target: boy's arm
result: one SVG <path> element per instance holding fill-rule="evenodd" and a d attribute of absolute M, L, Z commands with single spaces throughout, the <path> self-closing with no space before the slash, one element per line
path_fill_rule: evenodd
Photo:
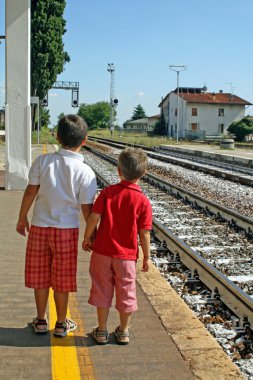
<path fill-rule="evenodd" d="M 139 232 L 139 236 L 141 248 L 142 248 L 143 256 L 143 264 L 142 271 L 146 272 L 149 270 L 150 266 L 149 257 L 150 259 L 150 231 L 148 230 L 141 229 Z"/>
<path fill-rule="evenodd" d="M 29 224 L 28 220 L 27 215 L 34 200 L 38 192 L 40 185 L 28 185 L 24 193 L 23 198 L 21 204 L 18 221 L 16 227 L 16 231 L 20 234 L 26 236 L 26 230 L 29 231 Z"/>
<path fill-rule="evenodd" d="M 93 204 L 82 204 L 81 207 L 82 213 L 85 220 L 87 222 L 88 219 L 91 213 Z"/>
<path fill-rule="evenodd" d="M 90 249 L 92 245 L 93 236 L 96 230 L 97 225 L 100 219 L 101 215 L 97 213 L 92 212 L 89 217 L 87 221 L 86 227 L 84 235 L 84 239 L 82 245 L 83 249 L 86 250 Z"/>

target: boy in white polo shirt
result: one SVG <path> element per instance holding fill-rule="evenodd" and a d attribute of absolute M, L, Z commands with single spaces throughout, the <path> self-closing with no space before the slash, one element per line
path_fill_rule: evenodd
<path fill-rule="evenodd" d="M 90 214 L 97 188 L 95 175 L 91 168 L 83 162 L 83 157 L 79 152 L 81 147 L 85 145 L 87 137 L 87 124 L 82 118 L 76 115 L 66 115 L 58 122 L 57 138 L 62 147 L 58 152 L 39 156 L 33 163 L 29 173 L 29 182 L 23 197 L 16 229 L 18 233 L 25 236 L 29 231 L 26 251 L 25 280 L 26 287 L 33 288 L 37 310 L 37 316 L 32 323 L 35 333 L 42 334 L 47 332 L 46 310 L 50 286 L 54 291 L 54 297 L 57 314 L 57 318 L 54 335 L 58 337 L 65 337 L 68 331 L 73 331 L 77 327 L 75 322 L 66 318 L 69 292 L 77 291 L 76 282 L 76 276 L 80 207 L 85 220 Z M 27 216 L 35 199 L 35 203 L 30 227 Z"/>

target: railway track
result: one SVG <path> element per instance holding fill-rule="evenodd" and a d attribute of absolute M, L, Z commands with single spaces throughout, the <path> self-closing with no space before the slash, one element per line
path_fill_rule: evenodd
<path fill-rule="evenodd" d="M 132 145 L 130 146 L 140 147 L 145 150 L 148 156 L 155 159 L 165 162 L 171 163 L 175 165 L 179 165 L 187 168 L 195 170 L 235 182 L 250 186 L 253 186 L 253 169 L 233 164 L 226 164 L 222 162 L 216 162 L 211 160 L 203 159 L 199 159 L 192 157 L 188 155 L 179 154 L 174 152 L 166 152 L 162 150 L 149 148 L 136 144 L 119 143 L 108 139 L 89 137 L 89 141 L 94 141 L 114 147 L 119 149 L 123 149 L 127 146 Z"/>
<path fill-rule="evenodd" d="M 146 176 L 141 186 L 152 202 L 154 217 L 153 227 L 156 236 L 164 245 L 163 247 L 168 265 L 173 265 L 176 256 L 194 274 L 191 281 L 196 282 L 200 280 L 210 289 L 218 288 L 219 298 L 243 321 L 247 320 L 249 324 L 253 327 L 253 302 L 250 295 L 253 295 L 253 281 L 236 284 L 229 280 L 229 276 L 240 277 L 242 270 L 242 263 L 244 263 L 244 269 L 243 273 L 246 279 L 251 277 L 252 258 L 251 254 L 253 246 L 247 236 L 248 230 L 253 230 L 252 221 L 242 218 L 240 232 L 235 231 L 239 223 L 240 215 L 237 215 L 237 224 L 225 222 L 225 218 L 221 216 L 224 211 L 217 206 L 217 213 L 210 213 L 210 205 L 205 204 L 202 198 L 202 205 L 196 205 L 195 200 L 189 205 L 189 194 L 187 194 L 187 200 L 177 193 L 172 195 L 168 185 L 158 179 L 154 183 L 154 176 Z M 95 152 L 99 157 L 97 163 L 94 155 L 88 161 L 95 171 L 100 184 L 104 186 L 117 180 L 116 171 L 109 165 L 115 165 L 117 161 L 99 152 Z M 105 159 L 110 163 L 102 164 L 101 159 Z M 238 261 L 238 254 L 244 260 Z M 172 253 L 172 261 L 170 257 L 167 253 Z M 227 261 L 228 265 L 224 265 Z"/>
<path fill-rule="evenodd" d="M 214 176 L 176 165 L 151 158 L 149 158 L 149 164 L 148 171 L 156 176 L 181 188 L 212 202 L 217 203 L 240 214 L 252 219 L 253 211 L 253 190 L 251 187 L 219 178 Z M 89 142 L 89 146 L 93 147 L 98 150 L 116 158 L 121 150 L 118 148 L 109 147 L 99 143 Z"/>
<path fill-rule="evenodd" d="M 152 177 L 145 176 L 145 180 L 140 183 L 143 190 L 151 200 L 154 214 L 151 249 L 151 259 L 162 275 L 181 296 L 223 348 L 226 353 L 239 367 L 247 379 L 251 380 L 253 373 L 253 334 L 252 330 L 253 314 L 252 242 L 251 235 L 245 236 L 249 227 L 252 231 L 252 226 L 236 227 L 233 223 L 227 221 L 218 213 L 213 215 L 206 205 L 202 207 L 177 193 L 164 188 L 164 183 L 155 183 Z M 98 182 L 101 187 L 119 180 L 114 166 L 117 161 L 112 159 L 112 153 L 104 162 L 105 154 L 100 152 L 86 153 L 86 162 L 91 165 L 97 174 Z"/>

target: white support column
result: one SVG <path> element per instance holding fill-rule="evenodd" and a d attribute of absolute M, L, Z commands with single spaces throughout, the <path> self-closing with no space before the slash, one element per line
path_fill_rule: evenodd
<path fill-rule="evenodd" d="M 30 97 L 30 0 L 5 0 L 6 18 L 6 122 L 5 126 L 6 130 L 6 169 L 5 188 L 8 190 L 21 190 L 25 188 L 27 184 L 28 173 L 31 163 L 31 120 Z"/>

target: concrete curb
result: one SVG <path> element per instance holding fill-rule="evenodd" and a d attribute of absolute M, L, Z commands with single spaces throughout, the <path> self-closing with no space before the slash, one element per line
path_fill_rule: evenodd
<path fill-rule="evenodd" d="M 170 335 L 184 359 L 188 361 L 190 367 L 196 379 L 201 380 L 246 380 L 237 367 L 224 352 L 216 341 L 181 298 L 170 285 L 161 275 L 156 267 L 152 265 L 150 271 L 146 273 L 141 272 L 142 264 L 142 259 L 137 262 L 137 282 L 145 294 L 161 321 L 168 334 Z"/>

